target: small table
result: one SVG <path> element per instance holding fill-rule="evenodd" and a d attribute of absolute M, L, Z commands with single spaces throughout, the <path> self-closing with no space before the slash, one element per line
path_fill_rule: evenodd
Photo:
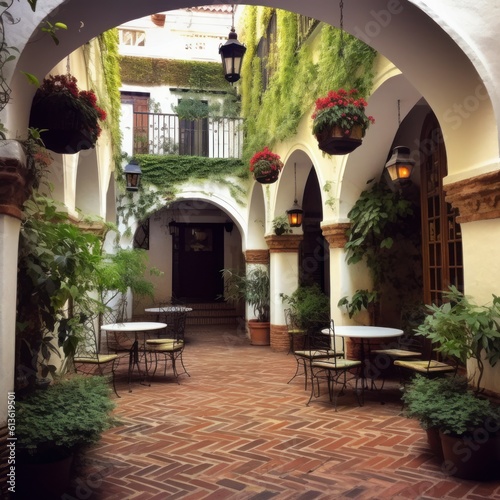
<path fill-rule="evenodd" d="M 193 310 L 192 308 L 183 306 L 177 306 L 173 305 L 169 306 L 165 305 L 167 306 L 161 306 L 157 307 L 147 308 L 145 310 L 146 313 L 155 314 L 157 314 L 157 318 L 159 319 L 161 314 L 163 313 L 188 312 L 192 312 Z"/>
<path fill-rule="evenodd" d="M 117 332 L 129 334 L 134 334 L 134 341 L 129 354 L 129 371 L 128 375 L 129 381 L 129 392 L 131 392 L 131 379 L 135 365 L 140 375 L 141 371 L 139 364 L 139 334 L 143 333 L 143 344 L 145 344 L 145 337 L 148 332 L 160 330 L 167 327 L 167 323 L 155 322 L 128 322 L 126 323 L 122 323 L 106 324 L 101 326 L 101 330 L 107 333 L 113 333 Z M 147 362 L 146 364 L 146 379 L 148 375 Z"/>
<path fill-rule="evenodd" d="M 370 339 L 381 338 L 394 338 L 402 336 L 404 332 L 400 329 L 384 327 L 372 326 L 348 325 L 343 325 L 339 326 L 335 326 L 335 336 L 346 337 L 353 339 L 360 339 L 360 359 L 366 370 L 366 364 L 365 341 L 368 341 L 368 347 Z M 323 334 L 330 335 L 330 329 L 322 329 Z M 332 343 L 334 340 L 332 337 Z"/>

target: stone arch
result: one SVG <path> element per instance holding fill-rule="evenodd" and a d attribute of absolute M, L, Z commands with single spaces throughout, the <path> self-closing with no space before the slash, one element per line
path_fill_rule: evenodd
<path fill-rule="evenodd" d="M 429 5 L 421 1 L 358 0 L 344 4 L 344 29 L 364 41 L 391 60 L 403 73 L 405 77 L 426 100 L 435 112 L 448 143 L 450 176 L 467 177 L 472 170 L 474 175 L 498 169 L 498 123 L 500 118 L 495 116 L 490 96 L 494 94 L 495 77 L 491 72 L 495 64 L 491 50 L 482 54 L 471 42 L 463 18 L 466 7 L 458 9 L 448 1 L 445 8 L 441 5 Z M 70 51 L 102 32 L 125 21 L 166 9 L 163 0 L 152 0 L 147 3 L 114 0 L 104 3 L 93 0 L 84 3 L 73 0 L 62 2 L 54 0 L 32 14 L 26 2 L 19 2 L 14 12 L 18 18 L 33 17 L 33 31 L 46 16 L 49 20 L 64 19 L 70 29 L 61 35 L 61 43 L 55 47 L 49 37 L 42 37 L 36 44 L 27 42 L 35 32 L 29 30 L 15 36 L 10 44 L 20 48 L 21 56 L 10 69 L 14 75 L 11 86 L 13 100 L 6 113 L 9 129 L 21 129 L 26 125 L 30 99 L 16 97 L 31 95 L 35 92 L 25 81 L 19 70 L 24 70 L 42 76 Z M 339 24 L 339 11 L 326 0 L 314 0 L 301 4 L 291 1 L 263 0 L 249 3 L 287 9 L 335 25 Z M 177 0 L 170 8 L 190 7 L 193 3 L 186 0 Z M 483 37 L 487 37 L 489 25 L 485 25 Z M 461 21 L 461 31 L 452 27 Z M 468 147 L 472 140 L 475 148 Z"/>

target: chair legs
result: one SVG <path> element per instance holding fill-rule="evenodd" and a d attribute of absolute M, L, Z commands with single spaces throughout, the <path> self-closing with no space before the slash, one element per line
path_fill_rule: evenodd
<path fill-rule="evenodd" d="M 358 387 L 358 382 L 360 379 L 360 374 L 359 367 L 355 368 L 355 374 L 351 373 L 350 370 L 323 367 L 315 368 L 313 363 L 312 368 L 312 376 L 311 393 L 308 401 L 305 406 L 309 406 L 314 397 L 320 397 L 320 379 L 326 380 L 329 398 L 329 402 L 334 405 L 335 412 L 337 409 L 337 401 L 339 396 L 343 395 L 346 388 L 350 380 L 355 380 L 355 387 L 354 389 L 359 406 L 364 405 L 364 400 L 363 385 L 360 390 Z M 317 392 L 315 392 L 315 388 L 314 379 L 317 383 Z M 353 375 L 348 379 L 348 374 Z"/>

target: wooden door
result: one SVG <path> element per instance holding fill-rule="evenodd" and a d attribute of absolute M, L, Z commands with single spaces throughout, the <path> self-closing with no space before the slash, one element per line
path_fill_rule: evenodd
<path fill-rule="evenodd" d="M 223 294 L 223 283 L 221 272 L 224 265 L 223 224 L 178 224 L 179 229 L 174 246 L 173 259 L 173 296 L 185 302 L 210 302 L 218 300 Z"/>
<path fill-rule="evenodd" d="M 455 285 L 461 292 L 464 288 L 461 226 L 456 221 L 458 211 L 445 201 L 442 182 L 447 173 L 447 160 L 443 137 L 436 118 L 432 114 L 424 124 L 421 145 L 423 161 L 421 167 L 422 240 L 424 287 L 424 302 L 428 304 L 433 303 L 438 304 L 442 303 L 442 291 L 448 289 L 449 285 Z"/>

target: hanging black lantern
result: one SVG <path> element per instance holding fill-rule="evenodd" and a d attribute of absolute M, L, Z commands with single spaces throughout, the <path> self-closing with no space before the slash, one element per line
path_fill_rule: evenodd
<path fill-rule="evenodd" d="M 131 192 L 138 191 L 140 179 L 142 172 L 137 162 L 133 160 L 125 166 L 124 171 L 125 176 L 126 180 L 126 190 Z"/>
<path fill-rule="evenodd" d="M 296 193 L 296 164 L 294 164 L 294 180 L 295 196 L 293 205 L 291 209 L 287 210 L 288 224 L 289 222 L 290 227 L 300 227 L 302 224 L 303 215 L 303 211 L 299 205 L 298 205 Z"/>
<path fill-rule="evenodd" d="M 221 56 L 225 79 L 232 84 L 240 79 L 240 74 L 243 57 L 246 51 L 246 47 L 238 41 L 234 26 L 234 4 L 232 10 L 232 26 L 227 42 L 219 47 L 219 53 Z"/>
<path fill-rule="evenodd" d="M 393 154 L 385 166 L 390 176 L 391 180 L 395 183 L 403 184 L 412 182 L 410 179 L 412 170 L 415 164 L 415 163 L 410 157 L 410 148 L 403 146 L 398 146 L 393 149 Z"/>

